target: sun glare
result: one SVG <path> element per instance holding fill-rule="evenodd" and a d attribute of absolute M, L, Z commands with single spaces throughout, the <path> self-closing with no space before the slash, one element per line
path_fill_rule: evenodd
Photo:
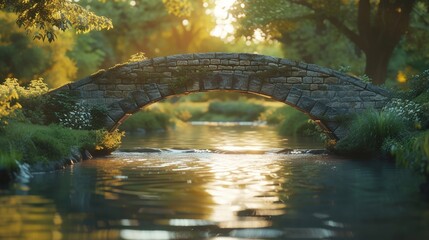
<path fill-rule="evenodd" d="M 235 20 L 229 12 L 230 9 L 235 2 L 235 0 L 216 0 L 214 9 L 207 9 L 206 13 L 211 14 L 215 17 L 216 21 L 216 27 L 211 31 L 211 35 L 217 37 L 224 39 L 228 41 L 233 40 L 232 34 L 234 33 L 234 28 L 232 24 Z"/>

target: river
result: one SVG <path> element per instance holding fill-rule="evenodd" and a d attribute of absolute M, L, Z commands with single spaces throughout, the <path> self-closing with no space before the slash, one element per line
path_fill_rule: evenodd
<path fill-rule="evenodd" d="M 86 161 L 56 172 L 35 175 L 11 185 L 0 189 L 0 239 L 209 239 L 227 240 L 240 239 L 425 239 L 429 239 L 429 202 L 418 193 L 418 186 L 422 179 L 408 170 L 396 168 L 393 164 L 375 160 L 345 159 L 328 155 L 305 154 L 295 151 L 291 154 L 275 153 L 284 148 L 299 149 L 321 148 L 321 144 L 311 139 L 280 137 L 271 127 L 255 126 L 188 126 L 164 133 L 148 135 L 128 135 L 124 140 L 122 148 L 110 156 Z"/>

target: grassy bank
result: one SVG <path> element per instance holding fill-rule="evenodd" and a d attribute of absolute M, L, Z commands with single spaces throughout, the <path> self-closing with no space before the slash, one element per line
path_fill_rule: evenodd
<path fill-rule="evenodd" d="M 0 168 L 9 169 L 14 170 L 17 166 L 17 162 L 32 164 L 41 163 L 47 163 L 51 161 L 57 161 L 69 155 L 72 147 L 81 151 L 88 150 L 91 154 L 96 155 L 113 151 L 119 146 L 121 138 L 121 133 L 115 132 L 111 133 L 101 130 L 74 130 L 57 125 L 43 126 L 26 123 L 11 122 L 7 127 L 1 130 L 0 139 Z"/>
<path fill-rule="evenodd" d="M 353 156 L 362 156 L 369 159 L 375 156 L 379 157 L 383 156 L 393 160 L 399 165 L 404 167 L 413 169 L 426 177 L 428 181 L 425 185 L 425 192 L 429 193 L 429 71 L 425 71 L 420 75 L 415 76 L 408 84 L 408 90 L 396 92 L 394 98 L 380 111 L 370 110 L 354 117 L 349 123 L 349 132 L 348 136 L 337 143 L 334 149 L 337 153 Z"/>

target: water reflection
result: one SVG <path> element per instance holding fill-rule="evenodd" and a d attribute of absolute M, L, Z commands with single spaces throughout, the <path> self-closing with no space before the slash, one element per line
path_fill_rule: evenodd
<path fill-rule="evenodd" d="M 107 158 L 87 161 L 61 171 L 34 176 L 28 184 L 18 184 L 0 192 L 0 239 L 226 239 L 230 240 L 247 239 L 400 239 L 429 239 L 429 203 L 420 200 L 417 189 L 420 179 L 402 169 L 397 169 L 394 165 L 372 161 L 354 161 L 323 155 L 242 154 L 224 154 L 207 152 L 167 151 L 156 153 L 115 153 Z M 252 147 L 250 142 L 236 140 L 228 145 L 236 147 Z M 216 143 L 220 148 L 223 142 L 211 142 L 207 145 L 200 141 L 198 149 L 212 148 Z M 184 139 L 192 139 L 187 135 L 182 135 Z M 276 138 L 272 142 L 283 141 Z"/>

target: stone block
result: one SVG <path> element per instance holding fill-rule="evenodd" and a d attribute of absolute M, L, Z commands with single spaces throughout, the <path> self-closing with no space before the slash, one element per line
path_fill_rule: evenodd
<path fill-rule="evenodd" d="M 324 79 L 324 83 L 327 84 L 337 84 L 339 83 L 339 79 L 335 77 L 328 77 Z"/>
<path fill-rule="evenodd" d="M 313 83 L 320 83 L 320 84 L 324 83 L 324 81 L 322 77 L 313 77 L 312 80 L 313 78 Z"/>
<path fill-rule="evenodd" d="M 233 82 L 233 78 L 231 74 L 217 74 L 215 77 L 215 81 L 218 81 L 219 83 L 219 89 L 232 89 Z"/>
<path fill-rule="evenodd" d="M 150 98 L 149 97 L 146 93 L 147 92 L 141 91 L 135 91 L 131 93 L 130 96 L 136 103 L 139 108 L 140 108 L 146 105 L 150 102 Z"/>
<path fill-rule="evenodd" d="M 132 113 L 136 112 L 139 108 L 135 102 L 131 99 L 124 99 L 118 102 L 122 109 L 125 113 Z"/>
<path fill-rule="evenodd" d="M 175 55 L 169 56 L 167 57 L 167 61 L 171 62 L 183 60 L 192 60 L 195 58 L 193 57 L 199 54 L 178 54 L 180 55 Z"/>
<path fill-rule="evenodd" d="M 201 65 L 209 65 L 210 63 L 210 59 L 201 59 L 200 61 Z"/>
<path fill-rule="evenodd" d="M 145 60 L 138 62 L 139 66 L 139 68 L 142 68 L 153 65 L 153 63 L 151 59 L 147 59 L 149 60 Z"/>
<path fill-rule="evenodd" d="M 302 70 L 298 71 L 292 71 L 291 76 L 296 77 L 304 77 L 308 76 L 306 71 L 305 70 Z"/>
<path fill-rule="evenodd" d="M 127 85 L 119 84 L 121 85 L 117 85 L 116 88 L 117 90 L 122 91 L 132 91 L 137 90 L 136 86 L 134 85 Z"/>
<path fill-rule="evenodd" d="M 297 62 L 287 59 L 280 59 L 280 64 L 282 64 L 290 66 L 296 66 L 297 64 Z"/>
<path fill-rule="evenodd" d="M 231 65 L 240 65 L 240 62 L 237 60 L 229 60 L 228 64 Z"/>
<path fill-rule="evenodd" d="M 90 97 L 91 98 L 103 98 L 105 93 L 105 91 L 89 91 Z"/>
<path fill-rule="evenodd" d="M 194 58 L 197 59 L 207 59 L 216 58 L 216 54 L 214 53 L 196 53 L 198 54 L 194 54 Z"/>
<path fill-rule="evenodd" d="M 162 84 L 158 84 L 158 88 L 160 93 L 161 93 L 162 97 L 165 97 L 173 95 L 174 93 L 172 89 L 170 89 L 170 85 L 168 83 L 164 83 Z"/>
<path fill-rule="evenodd" d="M 310 115 L 320 118 L 322 116 L 323 116 L 327 109 L 327 106 L 324 104 L 318 101 L 314 104 L 313 108 L 310 111 Z"/>
<path fill-rule="evenodd" d="M 321 77 L 325 75 L 318 72 L 311 71 L 307 71 L 307 76 L 312 77 Z"/>
<path fill-rule="evenodd" d="M 148 67 L 144 67 L 143 70 L 143 71 L 148 73 L 151 72 L 155 72 L 155 68 L 152 66 L 146 66 Z"/>
<path fill-rule="evenodd" d="M 228 60 L 226 59 L 222 59 L 221 62 L 222 65 L 228 65 Z"/>
<path fill-rule="evenodd" d="M 221 59 L 237 59 L 239 58 L 239 54 L 235 53 L 216 53 L 216 58 Z"/>
<path fill-rule="evenodd" d="M 250 64 L 250 60 L 240 60 L 240 65 L 243 66 L 249 66 Z"/>
<path fill-rule="evenodd" d="M 204 90 L 215 90 L 219 89 L 219 77 L 209 77 L 211 78 L 204 79 L 203 82 Z"/>
<path fill-rule="evenodd" d="M 124 117 L 126 113 L 124 112 L 122 108 L 119 104 L 118 102 L 112 104 L 108 107 L 107 114 L 115 123 L 119 121 Z"/>
<path fill-rule="evenodd" d="M 313 81 L 312 77 L 303 77 L 303 83 L 305 84 L 309 84 L 313 83 Z"/>
<path fill-rule="evenodd" d="M 186 60 L 180 60 L 178 61 L 177 62 L 177 66 L 187 66 L 188 65 L 188 61 Z"/>
<path fill-rule="evenodd" d="M 285 77 L 272 77 L 274 78 L 270 78 L 269 81 L 271 83 L 287 83 L 287 78 Z"/>
<path fill-rule="evenodd" d="M 310 89 L 311 91 L 318 90 L 318 88 L 319 84 L 310 84 Z"/>
<path fill-rule="evenodd" d="M 250 78 L 249 85 L 249 91 L 257 93 L 259 93 L 261 89 L 262 85 L 261 81 L 258 79 L 253 79 L 255 78 L 251 79 Z"/>
<path fill-rule="evenodd" d="M 105 97 L 112 98 L 122 98 L 123 96 L 123 92 L 121 91 L 111 91 L 109 90 L 105 92 Z"/>
<path fill-rule="evenodd" d="M 145 84 L 143 87 L 145 91 L 149 97 L 151 101 L 155 101 L 161 99 L 162 97 L 162 96 L 158 89 L 157 84 L 151 83 L 149 84 Z"/>
<path fill-rule="evenodd" d="M 298 107 L 301 109 L 306 112 L 310 112 L 315 104 L 316 102 L 316 101 L 306 96 L 301 96 L 301 97 L 296 105 Z"/>
<path fill-rule="evenodd" d="M 263 83 L 260 91 L 261 94 L 269 96 L 272 96 L 274 91 L 275 85 L 271 83 Z"/>
<path fill-rule="evenodd" d="M 221 65 L 217 67 L 217 69 L 222 70 L 231 70 L 235 69 L 231 66 L 227 66 Z"/>
<path fill-rule="evenodd" d="M 272 94 L 272 97 L 277 100 L 284 102 L 289 93 L 290 89 L 290 87 L 286 85 L 282 84 L 275 84 L 274 90 Z"/>
<path fill-rule="evenodd" d="M 210 64 L 217 65 L 221 64 L 221 60 L 219 59 L 211 59 L 210 62 Z"/>
<path fill-rule="evenodd" d="M 300 77 L 288 77 L 287 79 L 287 83 L 291 83 L 293 84 L 298 83 L 302 83 L 302 78 Z"/>
<path fill-rule="evenodd" d="M 90 91 L 99 90 L 99 86 L 98 84 L 91 83 L 84 85 L 79 88 L 85 91 Z"/>
<path fill-rule="evenodd" d="M 154 65 L 158 65 L 165 64 L 167 60 L 167 58 L 165 57 L 157 57 L 152 59 Z"/>
<path fill-rule="evenodd" d="M 286 102 L 294 106 L 297 104 L 302 95 L 302 91 L 294 87 L 292 88 L 291 88 L 288 95 L 286 99 Z"/>
<path fill-rule="evenodd" d="M 246 91 L 248 90 L 249 82 L 248 76 L 240 75 L 234 75 L 233 78 L 233 84 L 232 89 L 244 91 Z"/>

